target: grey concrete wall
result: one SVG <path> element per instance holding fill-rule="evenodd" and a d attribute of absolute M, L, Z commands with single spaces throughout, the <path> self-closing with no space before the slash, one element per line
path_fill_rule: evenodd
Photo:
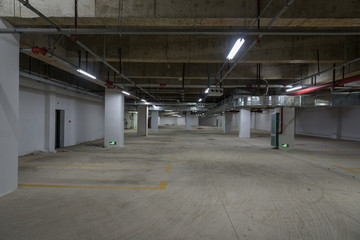
<path fill-rule="evenodd" d="M 212 116 L 210 117 L 200 117 L 199 120 L 199 125 L 202 126 L 216 126 L 216 122 L 217 118 L 216 116 Z"/>
<path fill-rule="evenodd" d="M 17 36 L 1 34 L 0 37 L 0 48 L 1 52 L 0 57 L 0 196 L 1 196 L 10 192 L 17 188 L 18 174 L 18 124 L 19 102 L 19 44 Z M 0 21 L 0 28 L 11 27 L 1 20 Z"/>

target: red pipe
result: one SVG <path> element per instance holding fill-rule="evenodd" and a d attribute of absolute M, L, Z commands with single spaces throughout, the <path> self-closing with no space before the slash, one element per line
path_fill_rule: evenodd
<path fill-rule="evenodd" d="M 315 86 L 300 90 L 296 92 L 289 94 L 288 95 L 292 96 L 304 94 L 312 92 L 317 91 L 324 89 L 331 88 L 337 86 L 341 86 L 344 84 L 350 83 L 353 82 L 360 81 L 360 75 L 357 75 L 350 77 L 333 82 L 317 86 Z"/>

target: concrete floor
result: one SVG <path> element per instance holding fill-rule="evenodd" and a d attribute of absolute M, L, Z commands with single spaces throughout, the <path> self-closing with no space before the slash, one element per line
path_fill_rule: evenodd
<path fill-rule="evenodd" d="M 126 147 L 121 149 L 103 149 L 101 140 L 63 149 L 55 154 L 40 153 L 19 158 L 19 184 L 34 184 L 20 187 L 15 192 L 0 198 L 0 239 L 50 240 L 55 239 L 137 239 L 287 239 L 360 239 L 360 142 L 327 140 L 318 138 L 296 137 L 296 150 L 287 152 L 271 149 L 268 134 L 263 132 L 252 132 L 252 139 L 238 139 L 236 132 L 225 136 L 220 128 L 201 127 L 188 131 L 178 127 L 162 127 L 159 133 L 146 137 L 137 137 L 134 131 L 126 132 Z"/>

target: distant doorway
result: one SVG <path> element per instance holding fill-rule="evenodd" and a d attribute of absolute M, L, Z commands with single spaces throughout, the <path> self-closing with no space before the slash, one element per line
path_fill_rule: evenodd
<path fill-rule="evenodd" d="M 55 140 L 55 148 L 60 148 L 64 147 L 64 120 L 65 122 L 64 114 L 65 116 L 64 110 L 56 110 L 56 120 L 55 127 L 56 125 Z"/>

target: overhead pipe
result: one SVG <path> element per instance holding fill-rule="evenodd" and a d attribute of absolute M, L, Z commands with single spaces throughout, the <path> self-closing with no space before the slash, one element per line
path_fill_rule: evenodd
<path fill-rule="evenodd" d="M 73 41 L 84 49 L 92 55 L 97 58 L 103 63 L 126 80 L 136 86 L 136 83 L 121 73 L 115 68 L 111 65 L 103 58 L 94 53 L 94 52 L 85 45 L 82 43 L 72 35 L 71 34 L 61 33 L 67 36 Z M 17 0 L 20 2 L 26 7 L 28 8 L 52 25 L 56 28 L 58 32 L 61 32 L 65 29 L 60 28 L 57 24 L 44 15 L 30 4 L 27 0 Z M 144 92 L 148 95 L 153 98 L 157 101 L 161 101 L 160 100 L 141 87 L 137 87 L 142 91 Z"/>
<path fill-rule="evenodd" d="M 345 84 L 353 82 L 360 81 L 360 75 L 356 75 L 356 76 L 349 77 L 344 79 L 338 80 L 334 82 L 329 83 L 317 86 L 315 86 L 300 90 L 290 94 L 287 95 L 292 96 L 300 95 L 317 91 L 325 89 L 332 88 L 337 86 L 341 86 Z"/>
<path fill-rule="evenodd" d="M 284 85 L 280 84 L 271 84 L 265 83 L 267 84 L 259 84 L 261 85 L 253 84 L 227 84 L 222 87 L 224 88 L 267 88 L 265 89 L 272 88 L 284 88 Z M 182 88 L 182 84 L 169 84 L 157 83 L 159 84 L 153 83 L 145 83 L 141 84 L 137 84 L 137 86 L 143 87 L 156 88 L 160 88 L 158 89 L 165 88 Z M 202 88 L 205 86 L 202 84 L 192 84 L 190 85 L 186 85 L 186 88 Z M 132 86 L 131 84 L 113 84 L 115 85 Z M 265 80 L 264 80 L 264 81 L 268 82 Z"/>
<path fill-rule="evenodd" d="M 339 65 L 335 66 L 332 67 L 322 71 L 305 77 L 295 82 L 291 83 L 291 85 L 294 85 L 303 81 L 307 79 L 313 78 L 314 76 L 315 80 L 315 86 L 316 84 L 316 77 L 329 71 L 336 70 L 340 68 L 342 68 L 350 64 L 360 61 L 360 58 L 357 58 Z"/>
<path fill-rule="evenodd" d="M 259 35 L 250 45 L 251 46 L 247 46 L 247 48 L 244 53 L 240 56 L 232 66 L 220 79 L 216 84 L 219 85 L 223 80 L 227 78 L 228 75 L 232 72 L 235 67 L 240 61 L 243 57 L 247 55 L 247 54 L 258 42 L 262 36 L 263 35 Z M 279 12 L 266 27 L 266 31 L 270 29 L 274 22 L 286 11 L 295 0 L 287 0 L 285 4 Z"/>
<path fill-rule="evenodd" d="M 104 97 L 100 95 L 81 89 L 77 88 L 61 83 L 41 77 L 21 71 L 19 73 L 20 76 L 31 79 L 37 81 L 41 82 L 54 86 L 62 88 L 68 90 L 84 94 L 99 98 L 104 99 Z"/>
<path fill-rule="evenodd" d="M 230 36 L 235 35 L 239 35 L 239 32 L 247 36 L 260 36 L 258 35 L 267 36 L 356 36 L 360 35 L 360 30 L 349 30 L 345 29 L 333 30 L 324 29 L 316 30 L 268 30 L 254 29 L 256 30 L 242 29 L 231 30 L 223 29 L 211 29 L 197 30 L 169 29 L 164 30 L 132 29 L 128 29 L 121 32 L 122 35 L 226 35 Z M 25 28 L 20 27 L 16 28 L 0 28 L 0 34 L 35 34 L 58 35 L 74 35 L 72 34 L 81 35 L 118 35 L 119 33 L 118 29 L 104 28 L 68 28 L 59 30 L 50 28 Z"/>

